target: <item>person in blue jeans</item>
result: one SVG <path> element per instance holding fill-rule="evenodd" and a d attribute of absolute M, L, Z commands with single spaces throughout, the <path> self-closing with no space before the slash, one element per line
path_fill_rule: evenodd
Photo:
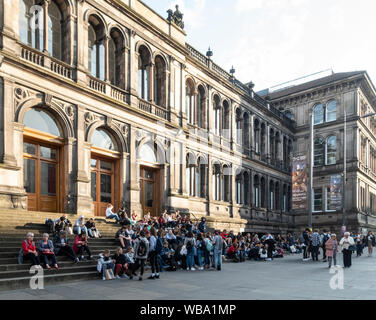
<path fill-rule="evenodd" d="M 204 268 L 206 269 L 210 269 L 211 261 L 210 257 L 211 253 L 213 247 L 212 242 L 210 235 L 210 233 L 207 233 L 204 240 L 204 245 L 203 249 L 204 257 Z"/>
<path fill-rule="evenodd" d="M 190 270 L 194 271 L 195 270 L 194 265 L 194 257 L 195 239 L 192 232 L 190 230 L 187 234 L 187 236 L 184 241 L 184 245 L 186 246 L 187 252 L 186 259 L 187 267 L 187 271 Z"/>
<path fill-rule="evenodd" d="M 222 263 L 222 259 L 223 243 L 224 239 L 220 236 L 219 231 L 215 231 L 215 236 L 213 240 L 214 252 L 214 262 L 216 270 L 221 271 Z"/>
<path fill-rule="evenodd" d="M 120 221 L 120 220 L 119 216 L 112 211 L 113 207 L 112 203 L 107 205 L 106 214 L 106 218 L 109 219 L 115 219 L 117 223 L 118 222 Z"/>
<path fill-rule="evenodd" d="M 114 260 L 111 259 L 110 255 L 110 251 L 107 249 L 102 252 L 104 253 L 99 255 L 100 259 L 98 260 L 98 264 L 97 269 L 102 275 L 102 279 L 105 280 L 106 280 L 106 270 L 110 269 L 114 272 L 115 267 Z"/>
<path fill-rule="evenodd" d="M 197 260 L 199 268 L 199 270 L 203 270 L 204 269 L 202 265 L 203 263 L 202 259 L 204 255 L 205 243 L 202 237 L 201 233 L 199 233 L 197 237 L 196 243 L 197 253 Z"/>

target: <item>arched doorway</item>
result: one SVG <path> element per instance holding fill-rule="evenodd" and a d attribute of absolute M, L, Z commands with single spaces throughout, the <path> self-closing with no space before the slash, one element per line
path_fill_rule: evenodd
<path fill-rule="evenodd" d="M 139 177 L 140 189 L 140 201 L 144 215 L 148 213 L 152 216 L 159 216 L 161 209 L 161 198 L 163 187 L 161 181 L 161 167 L 159 163 L 163 163 L 160 154 L 158 157 L 158 148 L 156 143 L 150 142 L 142 145 L 139 149 L 137 155 L 137 159 L 140 165 L 140 173 Z"/>
<path fill-rule="evenodd" d="M 60 202 L 63 187 L 60 186 L 62 167 L 63 169 L 62 153 L 64 142 L 61 129 L 53 117 L 45 110 L 38 108 L 34 108 L 26 112 L 23 121 L 24 127 L 23 159 L 24 187 L 27 194 L 29 211 L 59 212 L 62 206 Z"/>
<path fill-rule="evenodd" d="M 91 149 L 91 158 L 90 162 L 91 170 L 91 195 L 93 199 L 94 211 L 95 216 L 105 216 L 105 212 L 108 204 L 110 203 L 114 206 L 114 210 L 118 210 L 120 198 L 119 192 L 120 188 L 120 179 L 118 179 L 119 165 L 120 154 L 118 150 L 118 146 L 112 135 L 103 128 L 98 128 L 93 133 L 91 139 L 92 146 Z"/>

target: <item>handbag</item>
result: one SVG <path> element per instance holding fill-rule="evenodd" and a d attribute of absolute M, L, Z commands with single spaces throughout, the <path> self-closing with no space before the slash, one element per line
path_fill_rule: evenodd
<path fill-rule="evenodd" d="M 185 245 L 183 245 L 180 251 L 180 255 L 184 255 L 183 256 L 187 254 L 187 249 Z"/>
<path fill-rule="evenodd" d="M 112 269 L 106 269 L 105 274 L 106 281 L 107 280 L 113 280 L 115 278 L 114 275 L 114 274 Z"/>
<path fill-rule="evenodd" d="M 290 246 L 290 249 L 293 254 L 294 252 L 295 254 L 296 250 L 295 246 Z"/>

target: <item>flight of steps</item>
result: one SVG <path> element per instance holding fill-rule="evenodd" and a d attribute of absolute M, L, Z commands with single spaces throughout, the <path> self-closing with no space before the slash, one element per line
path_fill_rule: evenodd
<path fill-rule="evenodd" d="M 29 261 L 25 261 L 23 265 L 19 265 L 17 261 L 18 254 L 27 232 L 33 232 L 35 236 L 34 241 L 36 245 L 42 237 L 42 234 L 47 231 L 46 227 L 44 223 L 46 218 L 50 218 L 55 219 L 63 214 L 49 213 L 27 212 L 8 210 L 10 211 L 0 211 L 0 291 L 28 288 L 32 274 L 29 273 L 30 265 Z M 58 263 L 60 270 L 44 270 L 44 284 L 47 285 L 66 282 L 79 281 L 93 279 L 97 279 L 97 274 L 96 267 L 98 254 L 108 248 L 113 254 L 118 246 L 114 239 L 114 235 L 120 226 L 111 221 L 101 218 L 95 219 L 98 230 L 103 234 L 101 239 L 89 239 L 89 247 L 95 259 L 92 261 L 85 261 L 74 264 L 71 260 L 64 256 L 57 256 Z M 78 215 L 68 215 L 68 218 L 74 223 Z M 73 244 L 74 239 L 74 235 L 69 235 L 70 244 Z"/>

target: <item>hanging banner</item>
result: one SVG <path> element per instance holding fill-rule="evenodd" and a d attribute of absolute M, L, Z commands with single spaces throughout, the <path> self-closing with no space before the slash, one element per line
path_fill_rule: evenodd
<path fill-rule="evenodd" d="M 330 197 L 329 210 L 338 210 L 342 209 L 342 177 L 341 173 L 336 175 L 332 175 L 331 177 L 330 186 Z"/>
<path fill-rule="evenodd" d="M 292 180 L 292 210 L 301 209 L 307 209 L 307 192 L 308 172 L 306 156 L 293 157 Z"/>

